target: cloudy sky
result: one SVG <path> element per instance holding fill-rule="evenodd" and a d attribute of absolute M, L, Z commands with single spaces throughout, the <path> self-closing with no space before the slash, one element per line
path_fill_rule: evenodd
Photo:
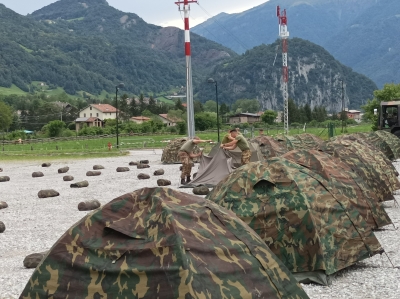
<path fill-rule="evenodd" d="M 137 14 L 147 22 L 163 26 L 172 26 L 183 27 L 183 22 L 177 6 L 173 3 L 178 0 L 107 0 L 110 5 L 124 12 L 132 12 Z M 199 0 L 199 5 L 195 4 L 191 4 L 191 26 L 202 22 L 211 17 L 221 12 L 233 13 L 243 11 L 268 1 L 266 0 Z M 43 7 L 57 1 L 51 0 L 0 0 L 1 3 L 20 14 L 25 15 Z"/>

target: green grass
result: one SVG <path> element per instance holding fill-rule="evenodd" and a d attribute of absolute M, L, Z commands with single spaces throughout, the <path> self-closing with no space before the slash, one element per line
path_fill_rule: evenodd
<path fill-rule="evenodd" d="M 76 158 L 82 158 L 101 157 L 125 155 L 128 150 L 155 149 L 162 149 L 168 144 L 169 140 L 180 137 L 187 137 L 185 136 L 164 134 L 166 135 L 145 135 L 119 136 L 120 149 L 116 149 L 116 138 L 96 138 L 83 140 L 79 139 L 50 141 L 45 141 L 37 143 L 29 143 L 27 139 L 24 144 L 0 144 L 0 160 L 36 159 L 46 157 L 50 157 L 53 159 Z M 371 131 L 371 124 L 363 124 L 356 126 L 351 126 L 347 127 L 348 133 L 365 132 Z M 328 132 L 322 128 L 307 128 L 306 132 L 316 135 L 324 139 L 328 139 Z M 217 132 L 198 132 L 197 136 L 203 139 L 217 141 Z M 278 129 L 264 129 L 264 133 L 273 136 L 284 133 L 281 127 Z M 290 135 L 294 135 L 303 133 L 302 128 L 298 129 L 290 128 Z M 206 153 L 212 148 L 213 144 L 202 144 Z M 227 130 L 223 129 L 219 131 L 221 140 Z M 336 128 L 336 135 L 341 135 L 341 128 Z M 112 150 L 108 151 L 108 145 L 109 141 L 113 146 Z M 250 129 L 246 135 L 246 137 L 251 137 Z M 258 136 L 258 131 L 254 130 L 254 136 Z"/>
<path fill-rule="evenodd" d="M 173 105 L 175 104 L 173 100 L 168 99 L 163 96 L 159 97 L 157 97 L 157 100 L 164 103 L 168 104 Z"/>
<path fill-rule="evenodd" d="M 27 93 L 19 88 L 13 84 L 10 88 L 2 87 L 0 87 L 0 94 L 5 95 L 23 95 L 27 94 Z"/>

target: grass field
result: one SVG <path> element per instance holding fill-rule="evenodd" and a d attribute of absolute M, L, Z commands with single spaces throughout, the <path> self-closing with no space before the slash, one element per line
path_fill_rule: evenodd
<path fill-rule="evenodd" d="M 75 158 L 83 158 L 113 156 L 126 155 L 128 150 L 141 149 L 164 148 L 169 142 L 172 139 L 186 136 L 174 135 L 150 135 L 146 136 L 119 136 L 119 142 L 120 146 L 117 150 L 116 143 L 116 138 L 99 138 L 83 140 L 82 139 L 70 140 L 45 141 L 37 143 L 32 143 L 14 144 L 1 144 L 0 156 L 0 160 L 36 159 L 39 157 L 51 157 L 55 159 L 68 157 Z M 371 131 L 371 124 L 365 124 L 361 125 L 347 127 L 347 133 L 366 132 Z M 316 135 L 326 140 L 328 139 L 328 133 L 326 129 L 318 128 L 307 128 L 306 132 Z M 210 132 L 199 132 L 197 135 L 202 139 L 210 139 L 217 142 L 217 131 Z M 265 129 L 263 133 L 274 136 L 283 133 L 283 128 L 277 129 Z M 290 135 L 300 134 L 303 133 L 303 129 L 290 129 Z M 220 140 L 226 134 L 225 130 L 220 130 Z M 204 151 L 207 152 L 211 149 L 212 145 L 207 144 Z M 336 135 L 341 135 L 341 128 L 336 128 Z M 107 149 L 109 141 L 112 145 L 112 150 Z M 247 132 L 246 137 L 251 137 L 251 132 Z M 259 135 L 256 129 L 254 136 Z"/>

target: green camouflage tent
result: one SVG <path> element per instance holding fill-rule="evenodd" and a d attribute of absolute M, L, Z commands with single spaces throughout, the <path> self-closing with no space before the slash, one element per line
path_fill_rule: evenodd
<path fill-rule="evenodd" d="M 297 277 L 301 281 L 313 281 L 323 284 L 327 284 L 325 275 L 330 275 L 359 261 L 384 251 L 370 228 L 356 209 L 347 209 L 349 205 L 338 202 L 336 190 L 331 189 L 327 190 L 324 186 L 328 185 L 322 177 L 306 168 L 281 157 L 268 159 L 265 163 L 260 162 L 250 163 L 231 173 L 225 180 L 220 182 L 207 197 L 209 199 L 232 211 L 257 232 L 270 248 Z"/>
<path fill-rule="evenodd" d="M 362 143 L 364 142 L 375 147 L 383 153 L 388 159 L 392 161 L 395 160 L 395 156 L 391 148 L 387 142 L 377 134 L 374 132 L 370 132 L 366 133 L 362 133 L 350 134 L 355 136 L 358 140 L 358 142 Z"/>
<path fill-rule="evenodd" d="M 371 228 L 376 229 L 392 223 L 390 219 L 379 200 L 375 194 L 364 180 L 359 176 L 345 163 L 340 160 L 320 151 L 314 150 L 293 150 L 282 156 L 282 157 L 307 168 L 324 178 L 338 193 L 337 199 L 341 202 L 345 202 L 349 201 L 353 207 L 357 209 L 360 214 Z"/>
<path fill-rule="evenodd" d="M 301 140 L 298 139 L 293 136 L 287 135 L 277 135 L 275 138 L 277 141 L 289 151 L 295 149 L 299 149 L 303 148 L 303 146 Z"/>
<path fill-rule="evenodd" d="M 303 134 L 294 135 L 293 137 L 297 139 L 301 142 L 302 148 L 307 149 L 314 149 L 318 147 L 318 145 L 322 143 L 323 141 L 323 140 L 315 135 L 307 133 L 303 133 Z"/>
<path fill-rule="evenodd" d="M 385 154 L 383 149 L 378 147 L 374 143 L 367 139 L 362 137 L 361 132 L 356 134 L 351 134 L 343 135 L 339 137 L 335 137 L 330 140 L 337 143 L 341 143 L 343 141 L 348 141 L 353 142 L 354 146 L 359 147 L 363 150 L 367 151 L 369 156 L 376 156 L 380 164 L 386 168 L 385 164 L 394 172 L 397 177 L 399 174 L 391 161 L 388 157 L 389 153 L 386 146 L 387 153 Z"/>
<path fill-rule="evenodd" d="M 164 149 L 162 154 L 161 161 L 162 163 L 167 164 L 174 164 L 181 163 L 179 157 L 178 158 L 178 153 L 181 147 L 187 140 L 187 138 L 177 138 L 172 140 L 171 140 Z M 196 144 L 194 151 L 194 153 L 198 153 L 201 151 L 200 150 Z"/>
<path fill-rule="evenodd" d="M 337 139 L 333 141 L 321 144 L 318 149 L 340 159 L 351 167 L 355 173 L 363 178 L 366 183 L 370 186 L 379 199 L 381 201 L 394 199 L 393 194 L 394 191 L 400 188 L 400 184 L 397 178 L 397 174 L 392 163 L 390 163 L 378 149 L 374 150 L 362 143 L 344 139 Z"/>
<path fill-rule="evenodd" d="M 67 298 L 71 299 L 92 298 L 286 298 L 300 299 L 308 297 L 290 273 L 268 248 L 258 235 L 232 213 L 205 199 L 166 188 L 145 188 L 115 199 L 106 205 L 90 214 L 74 225 L 56 242 L 48 254 L 35 270 L 22 293 L 20 298 Z"/>
<path fill-rule="evenodd" d="M 259 136 L 252 139 L 251 142 L 257 143 L 259 146 L 261 152 L 264 159 L 280 156 L 287 152 L 288 151 L 285 146 L 284 146 L 280 143 L 271 137 L 269 136 Z"/>
<path fill-rule="evenodd" d="M 379 130 L 375 132 L 381 139 L 385 140 L 391 149 L 394 155 L 394 159 L 400 159 L 400 139 L 395 135 L 389 132 L 383 130 Z"/>

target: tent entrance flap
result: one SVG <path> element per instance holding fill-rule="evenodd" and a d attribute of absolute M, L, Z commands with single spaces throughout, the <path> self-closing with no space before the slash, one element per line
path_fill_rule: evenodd
<path fill-rule="evenodd" d="M 326 286 L 331 285 L 331 281 L 330 276 L 327 276 L 324 271 L 320 270 L 321 271 L 300 272 L 292 273 L 296 279 L 298 281 L 297 282 L 306 284 L 315 283 Z"/>
<path fill-rule="evenodd" d="M 200 162 L 199 169 L 195 178 L 189 184 L 183 185 L 179 188 L 192 188 L 203 185 L 209 188 L 213 187 L 218 184 L 221 180 L 225 179 L 234 169 L 233 165 L 232 167 L 233 162 L 232 158 L 228 156 L 225 150 L 219 148 L 219 150 L 215 153 L 213 157 L 207 156 L 201 156 Z"/>

